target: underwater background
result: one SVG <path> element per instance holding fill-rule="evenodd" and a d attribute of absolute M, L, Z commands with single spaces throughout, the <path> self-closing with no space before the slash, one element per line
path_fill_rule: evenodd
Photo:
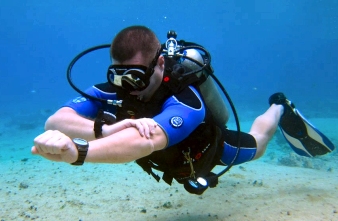
<path fill-rule="evenodd" d="M 239 218 L 232 214 L 219 214 L 212 208 L 208 211 L 194 210 L 186 204 L 163 200 L 159 195 L 166 195 L 164 190 L 183 194 L 174 199 L 203 200 L 186 194 L 181 186 L 176 185 L 174 191 L 168 186 L 154 182 L 146 173 L 134 174 L 134 170 L 141 171 L 135 164 L 119 165 L 86 165 L 83 169 L 50 162 L 29 154 L 33 139 L 43 131 L 44 123 L 63 103 L 79 95 L 68 85 L 65 72 L 71 60 L 78 54 L 89 47 L 110 43 L 117 32 L 130 25 L 144 25 L 152 29 L 164 44 L 168 30 L 175 30 L 178 34 L 177 38 L 203 45 L 211 54 L 213 68 L 234 102 L 244 131 L 249 130 L 252 120 L 268 108 L 268 99 L 271 94 L 282 91 L 304 115 L 329 137 L 337 147 L 338 141 L 337 126 L 338 116 L 338 0 L 216 0 L 212 1 L 190 0 L 173 1 L 99 0 L 40 1 L 36 0 L 0 0 L 0 105 L 0 220 L 217 220 L 281 220 L 338 220 L 337 203 L 330 203 L 330 216 L 321 216 L 322 212 L 314 212 L 318 205 L 309 203 L 305 200 L 299 216 L 293 217 L 286 213 L 271 214 L 266 218 L 252 215 L 258 211 L 249 212 Z M 305 179 L 312 179 L 310 169 L 318 177 L 330 177 L 326 182 L 337 192 L 337 151 L 321 158 L 311 160 L 294 156 L 278 130 L 265 157 L 259 162 L 252 163 L 252 167 L 274 169 L 284 175 L 291 172 L 282 172 L 292 166 L 292 171 L 297 175 L 297 169 L 310 176 Z M 140 205 L 132 207 L 133 202 L 126 197 L 114 198 L 118 206 L 115 210 L 104 208 L 112 203 L 107 199 L 100 201 L 99 206 L 90 204 L 83 198 L 81 202 L 68 200 L 61 202 L 58 197 L 76 196 L 76 190 L 68 195 L 65 189 L 76 178 L 83 181 L 86 176 L 85 193 L 88 200 L 96 187 L 108 184 L 94 183 L 107 173 L 121 179 L 121 188 L 109 194 L 132 191 L 138 203 L 149 206 L 146 214 Z M 72 72 L 74 83 L 83 90 L 95 84 L 106 80 L 106 71 L 110 62 L 108 48 L 88 54 L 75 65 Z M 239 178 L 243 189 L 248 188 L 245 183 L 256 184 L 249 175 L 261 176 L 261 170 L 235 169 L 237 175 L 232 176 L 231 185 L 227 185 L 225 174 L 222 188 L 234 188 Z M 209 190 L 204 195 L 211 195 L 200 206 L 215 202 L 218 194 Z M 144 192 L 129 183 L 142 185 L 149 195 L 156 193 L 151 200 L 144 201 Z M 264 182 L 278 183 L 273 173 Z M 154 204 L 163 209 L 154 215 L 149 211 L 158 209 Z M 324 197 L 311 201 L 324 202 L 331 201 Z M 86 205 L 93 210 L 90 214 L 84 212 Z M 316 214 L 307 218 L 304 214 L 310 211 Z M 167 209 L 174 209 L 169 219 Z M 239 194 L 234 199 L 245 200 Z M 244 166 L 251 169 L 251 162 Z M 231 115 L 230 126 L 234 122 Z M 55 196 L 60 190 L 63 194 Z M 44 194 L 37 193 L 44 189 Z M 57 187 L 58 191 L 50 190 Z M 82 171 L 85 175 L 76 172 Z"/>

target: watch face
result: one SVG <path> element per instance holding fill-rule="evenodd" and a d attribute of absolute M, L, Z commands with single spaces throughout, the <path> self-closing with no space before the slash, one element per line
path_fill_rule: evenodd
<path fill-rule="evenodd" d="M 73 141 L 74 143 L 81 146 L 85 146 L 89 144 L 88 143 L 86 140 L 79 138 L 74 138 Z"/>

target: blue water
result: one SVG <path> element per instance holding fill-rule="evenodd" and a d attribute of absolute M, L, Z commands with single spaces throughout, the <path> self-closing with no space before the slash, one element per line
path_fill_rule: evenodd
<path fill-rule="evenodd" d="M 58 1 L 1 1 L 0 52 L 2 79 L 0 83 L 3 91 L 11 91 L 1 95 L 0 102 L 10 109 L 14 106 L 24 105 L 25 109 L 30 111 L 38 106 L 45 108 L 52 106 L 57 107 L 75 94 L 67 84 L 65 76 L 67 66 L 72 58 L 86 48 L 103 43 L 110 43 L 114 35 L 121 29 L 129 25 L 140 24 L 148 26 L 154 30 L 163 43 L 166 39 L 166 32 L 171 29 L 177 31 L 179 39 L 196 42 L 206 47 L 212 55 L 212 63 L 216 73 L 220 78 L 235 102 L 258 106 L 265 108 L 268 96 L 275 91 L 282 91 L 297 104 L 305 107 L 309 103 L 328 106 L 333 105 L 337 109 L 337 103 L 333 104 L 337 95 L 338 75 L 338 28 L 337 1 L 268 1 L 215 1 L 208 3 L 201 1 L 172 1 L 161 4 L 157 1 L 81 1 L 70 1 L 66 3 Z M 108 51 L 100 57 L 94 58 L 93 63 L 73 74 L 85 80 L 94 74 L 96 78 L 81 82 L 84 88 L 104 79 L 105 70 L 109 62 Z"/>
<path fill-rule="evenodd" d="M 161 42 L 165 42 L 167 30 L 175 30 L 178 34 L 178 39 L 195 42 L 204 46 L 211 52 L 214 71 L 229 93 L 239 113 L 240 119 L 251 120 L 268 107 L 267 99 L 273 92 L 282 91 L 291 99 L 306 117 L 313 118 L 338 118 L 338 0 L 332 0 L 286 0 L 282 1 L 274 0 L 238 0 L 227 1 L 223 0 L 205 1 L 196 0 L 174 1 L 161 1 L 151 0 L 141 1 L 129 0 L 123 1 L 93 0 L 75 1 L 1 0 L 0 5 L 0 87 L 2 92 L 0 96 L 1 110 L 0 138 L 2 142 L 0 149 L 5 148 L 3 144 L 14 146 L 15 142 L 7 140 L 14 132 L 17 138 L 27 136 L 28 131 L 36 130 L 36 134 L 32 133 L 28 138 L 20 141 L 23 156 L 28 152 L 34 136 L 43 130 L 43 125 L 47 117 L 59 108 L 63 103 L 78 95 L 68 84 L 66 78 L 66 69 L 72 58 L 85 49 L 96 45 L 110 43 L 115 34 L 123 28 L 135 24 L 148 26 L 157 34 Z M 108 49 L 91 54 L 77 63 L 73 73 L 75 83 L 82 89 L 105 80 L 106 70 L 110 62 Z M 337 146 L 338 140 L 337 133 L 332 133 L 330 138 Z M 3 154 L 0 161 L 7 157 Z"/>

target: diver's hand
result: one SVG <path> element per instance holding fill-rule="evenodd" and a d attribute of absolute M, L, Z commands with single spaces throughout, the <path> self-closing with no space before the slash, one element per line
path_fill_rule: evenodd
<path fill-rule="evenodd" d="M 148 140 L 149 139 L 151 135 L 155 133 L 155 129 L 157 126 L 157 124 L 153 119 L 149 118 L 142 118 L 140 119 L 128 119 L 128 122 L 126 122 L 126 126 L 129 127 L 135 127 L 139 132 L 141 136 L 145 136 Z"/>
<path fill-rule="evenodd" d="M 76 161 L 78 156 L 78 151 L 75 145 L 69 137 L 59 131 L 55 130 L 49 130 L 34 138 L 34 145 L 31 150 L 32 154 L 40 155 L 45 158 L 54 161 L 61 161 L 69 163 L 72 163 Z"/>
<path fill-rule="evenodd" d="M 103 137 L 106 137 L 117 132 L 130 127 L 135 127 L 139 132 L 142 137 L 145 136 L 148 140 L 153 133 L 154 133 L 157 126 L 157 124 L 153 119 L 149 118 L 142 118 L 140 119 L 126 119 L 112 125 L 103 125 L 102 130 Z"/>

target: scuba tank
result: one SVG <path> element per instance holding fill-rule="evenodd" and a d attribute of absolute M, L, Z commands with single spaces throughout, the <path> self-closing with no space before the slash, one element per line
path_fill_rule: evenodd
<path fill-rule="evenodd" d="M 224 101 L 212 77 L 208 74 L 206 70 L 201 71 L 196 73 L 196 76 L 203 82 L 199 85 L 199 89 L 206 106 L 210 111 L 216 123 L 220 128 L 224 128 L 229 119 L 229 115 L 228 110 Z M 197 61 L 202 64 L 204 64 L 204 60 L 202 56 L 197 49 L 187 49 L 183 51 L 183 55 L 191 58 Z M 184 58 L 180 59 L 181 64 L 194 71 L 201 68 L 194 62 Z"/>
<path fill-rule="evenodd" d="M 212 77 L 208 76 L 207 75 L 207 79 L 199 86 L 201 94 L 207 107 L 208 107 L 211 112 L 216 124 L 221 128 L 224 128 L 228 122 L 229 116 L 227 108 L 223 98 L 221 96 Z"/>
<path fill-rule="evenodd" d="M 175 31 L 169 31 L 167 34 L 167 39 L 166 43 L 162 45 L 164 55 L 172 58 L 176 60 L 191 71 L 184 73 L 182 77 L 194 74 L 198 77 L 199 81 L 198 87 L 206 106 L 209 110 L 214 118 L 215 124 L 221 128 L 224 128 L 229 118 L 229 114 L 225 102 L 220 93 L 213 78 L 210 76 L 213 75 L 213 69 L 210 64 L 211 60 L 210 54 L 201 46 L 197 44 L 189 42 L 186 42 L 182 40 L 178 41 L 176 40 L 177 34 Z"/>

